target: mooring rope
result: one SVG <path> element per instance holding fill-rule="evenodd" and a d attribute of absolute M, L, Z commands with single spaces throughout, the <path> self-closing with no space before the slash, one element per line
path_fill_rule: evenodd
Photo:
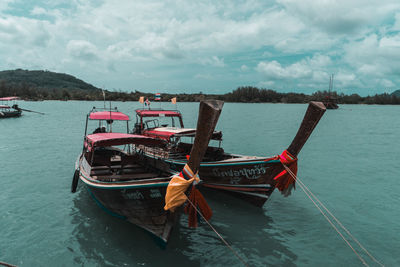
<path fill-rule="evenodd" d="M 292 177 L 296 181 L 297 181 L 301 188 L 325 218 L 342 238 L 345 242 L 353 251 L 357 255 L 360 260 L 365 266 L 370 266 L 366 262 L 357 251 L 353 248 L 349 242 L 334 224 L 329 218 L 325 212 L 321 210 L 321 207 L 328 213 L 345 232 L 350 236 L 353 241 L 357 243 L 362 250 L 375 262 L 381 266 L 385 266 L 374 257 L 372 255 L 350 232 L 329 210 L 312 192 L 286 165 L 282 164 L 286 170 Z M 318 202 L 320 206 L 314 201 L 314 199 Z"/>
<path fill-rule="evenodd" d="M 187 198 L 188 201 L 192 206 L 204 220 L 209 226 L 216 234 L 221 240 L 233 253 L 243 264 L 245 266 L 249 267 L 249 266 L 245 261 L 232 247 L 217 231 L 209 222 L 197 208 L 190 200 L 191 199 Z"/>
<path fill-rule="evenodd" d="M 353 236 L 349 230 L 331 213 L 328 208 L 326 208 L 324 204 L 314 195 L 311 191 L 303 182 L 299 180 L 299 183 L 303 185 L 313 198 L 314 197 L 317 201 L 327 212 L 339 225 L 352 239 L 353 241 L 357 243 L 364 252 L 375 262 L 381 266 L 385 266 L 377 260 L 358 240 L 357 238 Z"/>

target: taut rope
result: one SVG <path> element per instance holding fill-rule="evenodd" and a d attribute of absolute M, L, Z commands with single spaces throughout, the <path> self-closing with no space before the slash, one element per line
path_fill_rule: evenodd
<path fill-rule="evenodd" d="M 216 234 L 221 240 L 233 253 L 242 263 L 244 266 L 249 267 L 249 266 L 245 261 L 232 247 L 217 231 L 208 221 L 203 215 L 197 208 L 190 200 L 191 199 L 187 198 L 188 201 L 209 226 Z"/>
<path fill-rule="evenodd" d="M 373 257 L 371 253 L 352 235 L 348 229 L 343 226 L 343 225 L 329 210 L 311 191 L 286 165 L 282 164 L 286 170 L 299 185 L 304 192 L 313 203 L 316 207 L 330 224 L 341 237 L 345 242 L 353 251 L 357 255 L 360 260 L 365 266 L 370 266 L 366 262 L 357 251 L 353 248 L 349 242 L 334 224 L 329 218 L 325 212 L 320 208 L 322 207 L 346 233 L 350 236 L 353 241 L 357 243 L 362 250 L 375 262 L 379 265 L 383 267 L 384 265 Z M 317 200 L 318 204 L 315 202 Z"/>

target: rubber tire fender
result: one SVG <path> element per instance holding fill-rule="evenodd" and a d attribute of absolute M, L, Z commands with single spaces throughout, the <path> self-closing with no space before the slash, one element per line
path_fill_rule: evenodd
<path fill-rule="evenodd" d="M 77 170 L 75 170 L 72 181 L 71 188 L 71 192 L 74 193 L 76 192 L 77 187 L 79 179 L 79 172 L 80 172 L 78 168 Z"/>

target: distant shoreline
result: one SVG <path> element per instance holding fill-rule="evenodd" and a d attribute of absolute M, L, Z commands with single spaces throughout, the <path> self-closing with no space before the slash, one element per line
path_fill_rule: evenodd
<path fill-rule="evenodd" d="M 0 71 L 0 97 L 14 96 L 18 96 L 23 99 L 32 101 L 53 100 L 77 100 L 102 101 L 104 91 L 107 101 L 138 101 L 142 96 L 152 102 L 154 101 L 154 93 L 161 93 L 161 100 L 168 101 L 176 96 L 178 102 L 197 102 L 207 99 L 215 99 L 235 103 L 307 103 L 311 101 L 319 101 L 324 102 L 329 100 L 340 104 L 357 104 L 400 105 L 400 89 L 390 94 L 386 93 L 363 97 L 357 94 L 346 95 L 335 91 L 317 91 L 309 95 L 302 93 L 288 92 L 290 93 L 281 93 L 271 89 L 258 88 L 253 86 L 243 86 L 225 94 L 206 94 L 202 92 L 188 94 L 184 93 L 176 94 L 163 93 L 159 91 L 152 93 L 145 93 L 137 90 L 130 92 L 102 90 L 75 77 L 67 74 L 38 70 L 34 71 L 18 69 L 16 70 Z"/>
<path fill-rule="evenodd" d="M 81 102 L 79 101 L 98 102 L 103 102 L 103 100 L 96 100 L 74 99 L 65 100 L 55 99 L 34 100 L 28 99 L 21 99 L 21 101 L 30 102 L 39 102 L 48 101 L 69 102 L 74 101 Z M 308 102 L 301 102 L 297 103 L 293 102 L 289 103 L 285 102 L 239 102 L 225 101 L 226 103 L 245 104 L 308 104 Z M 374 105 L 379 106 L 386 105 L 390 106 L 391 105 L 400 105 L 398 104 L 392 104 L 388 103 L 388 104 L 366 103 L 339 103 L 339 105 L 364 105 L 369 106 Z M 135 103 L 133 102 L 138 102 L 138 100 L 127 100 L 129 101 L 121 100 L 106 100 L 106 102 L 110 101 L 115 102 L 130 102 Z M 198 101 L 179 101 L 176 103 L 198 103 L 202 100 Z M 169 101 L 154 101 L 153 104 L 156 103 L 160 103 L 167 104 L 172 103 Z M 154 107 L 155 110 L 159 107 Z"/>

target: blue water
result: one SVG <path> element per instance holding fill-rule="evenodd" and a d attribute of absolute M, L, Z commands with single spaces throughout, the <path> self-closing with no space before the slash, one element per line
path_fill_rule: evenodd
<path fill-rule="evenodd" d="M 159 248 L 147 233 L 122 220 L 112 217 L 101 210 L 90 197 L 84 187 L 80 186 L 76 194 L 70 194 L 70 188 L 75 160 L 81 149 L 86 114 L 92 106 L 102 106 L 101 102 L 58 101 L 28 102 L 20 101 L 20 107 L 45 112 L 44 116 L 25 112 L 21 118 L 0 120 L 0 239 L 0 260 L 21 266 L 241 266 L 239 262 L 206 224 L 196 229 L 187 228 L 187 218 L 183 215 L 174 231 L 166 249 Z M 386 266 L 400 266 L 400 199 L 399 160 L 400 106 L 342 105 L 339 110 L 327 111 L 299 156 L 299 177 L 371 253 Z M 256 208 L 224 194 L 207 194 L 206 198 L 214 212 L 211 222 L 218 231 L 251 266 L 362 266 L 361 261 L 330 226 L 298 186 L 291 196 L 285 198 L 275 191 L 262 209 Z M 217 129 L 224 131 L 224 151 L 251 155 L 270 156 L 280 153 L 290 144 L 304 115 L 306 104 L 247 104 L 225 103 Z M 196 123 L 198 103 L 177 103 L 183 114 L 186 127 L 194 127 Z M 135 102 L 118 102 L 112 104 L 132 116 L 135 109 L 141 107 Z M 362 254 L 371 266 L 377 265 Z M 165 102 L 164 108 L 173 107 Z"/>

